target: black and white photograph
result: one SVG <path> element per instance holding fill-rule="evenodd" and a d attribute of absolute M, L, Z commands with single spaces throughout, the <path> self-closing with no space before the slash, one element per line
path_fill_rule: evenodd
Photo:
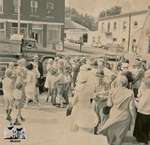
<path fill-rule="evenodd" d="M 0 0 L 0 145 L 150 145 L 150 0 Z"/>

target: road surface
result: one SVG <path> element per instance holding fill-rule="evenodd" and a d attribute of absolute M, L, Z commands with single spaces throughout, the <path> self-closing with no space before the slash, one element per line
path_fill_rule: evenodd
<path fill-rule="evenodd" d="M 18 144 L 25 145 L 107 145 L 107 141 L 105 137 L 101 135 L 94 135 L 91 133 L 84 132 L 82 131 L 76 132 L 72 132 L 70 129 L 70 118 L 66 117 L 65 114 L 65 109 L 61 109 L 54 107 L 49 103 L 44 102 L 45 98 L 43 97 L 40 104 L 38 105 L 31 106 L 25 109 L 23 113 L 26 118 L 26 120 L 23 124 L 26 130 L 27 134 L 27 138 L 26 140 L 21 142 L 22 143 L 13 143 L 14 145 Z M 0 145 L 12 145 L 7 139 L 7 141 L 3 139 L 3 132 L 7 122 L 5 120 L 5 115 L 4 106 L 1 99 L 0 100 Z M 136 145 L 135 140 L 131 135 L 130 131 L 127 136 L 123 145 Z"/>

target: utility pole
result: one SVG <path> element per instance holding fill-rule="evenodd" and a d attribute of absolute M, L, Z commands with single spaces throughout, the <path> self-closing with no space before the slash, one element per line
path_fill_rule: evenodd
<path fill-rule="evenodd" d="M 80 37 L 79 43 L 80 47 L 80 54 L 82 51 L 83 41 L 83 37 Z"/>
<path fill-rule="evenodd" d="M 18 25 L 17 34 L 20 35 L 20 16 L 21 18 L 20 12 L 21 4 L 21 0 L 18 0 Z"/>
<path fill-rule="evenodd" d="M 128 40 L 128 53 L 130 51 L 130 47 L 131 37 L 131 14 L 129 14 L 129 27 Z"/>

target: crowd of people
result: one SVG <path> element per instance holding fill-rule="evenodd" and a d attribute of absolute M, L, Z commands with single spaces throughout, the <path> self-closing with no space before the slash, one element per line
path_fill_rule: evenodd
<path fill-rule="evenodd" d="M 44 87 L 47 92 L 46 102 L 51 102 L 51 105 L 61 108 L 66 108 L 66 109 L 71 121 L 71 128 L 73 131 L 84 130 L 97 134 L 102 134 L 107 137 L 107 140 L 110 145 L 121 145 L 128 131 L 134 126 L 133 135 L 139 144 L 148 144 L 150 137 L 150 99 L 149 95 L 150 89 L 150 66 L 148 62 L 144 61 L 139 58 L 135 58 L 132 62 L 124 58 L 112 65 L 111 63 L 103 59 L 99 59 L 92 57 L 67 57 L 69 56 L 50 58 L 46 63 L 46 70 L 45 74 L 46 80 L 43 79 L 44 75 L 42 66 L 37 55 L 32 62 L 28 62 L 24 59 L 17 60 L 19 62 L 11 62 L 5 73 L 5 77 L 3 80 L 3 89 L 6 108 L 6 118 L 8 121 L 12 121 L 11 113 L 16 109 L 15 124 L 19 124 L 26 119 L 22 115 L 22 109 L 34 103 L 40 103 L 39 94 L 42 93 L 41 86 L 44 80 Z"/>
<path fill-rule="evenodd" d="M 20 122 L 25 120 L 21 113 L 23 108 L 33 104 L 38 104 L 40 95 L 41 94 L 45 91 L 47 91 L 46 103 L 50 100 L 51 104 L 57 107 L 63 108 L 67 106 L 69 103 L 69 96 L 72 96 L 72 88 L 74 88 L 76 84 L 77 76 L 80 70 L 80 67 L 82 62 L 83 61 L 78 58 L 74 59 L 72 63 L 70 61 L 70 57 L 57 57 L 48 59 L 45 64 L 42 64 L 39 57 L 36 55 L 33 60 L 34 61 L 28 61 L 23 58 L 18 60 L 17 62 L 10 62 L 8 68 L 6 69 L 4 78 L 2 83 L 3 85 L 3 90 L 7 117 L 5 118 L 9 121 L 13 121 L 11 115 L 13 110 L 17 109 L 16 115 L 15 124 L 20 124 Z M 44 72 L 44 66 L 46 66 L 46 70 Z"/>

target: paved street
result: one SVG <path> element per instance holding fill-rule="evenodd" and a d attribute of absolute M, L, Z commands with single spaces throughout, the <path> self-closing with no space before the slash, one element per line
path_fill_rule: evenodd
<path fill-rule="evenodd" d="M 20 143 L 17 144 L 25 145 L 107 145 L 105 137 L 101 136 L 102 135 L 94 136 L 94 135 L 81 132 L 77 133 L 78 132 L 71 132 L 69 128 L 70 124 L 69 125 L 70 119 L 66 117 L 65 116 L 65 109 L 61 109 L 54 107 L 53 108 L 50 104 L 44 103 L 44 100 L 42 100 L 40 105 L 36 106 L 32 106 L 24 110 L 24 116 L 26 117 L 26 121 L 24 124 L 25 129 L 26 127 L 27 136 L 27 140 L 23 141 Z M 2 103 L 0 105 L 0 139 L 1 145 L 11 145 L 10 141 L 3 140 L 3 130 L 6 124 L 5 119 L 4 111 L 3 107 L 4 107 Z M 125 144 L 124 142 L 123 145 L 136 145 L 134 138 L 131 137 L 130 133 L 129 131 L 128 136 L 125 140 Z M 16 145 L 17 143 L 12 143 Z"/>

